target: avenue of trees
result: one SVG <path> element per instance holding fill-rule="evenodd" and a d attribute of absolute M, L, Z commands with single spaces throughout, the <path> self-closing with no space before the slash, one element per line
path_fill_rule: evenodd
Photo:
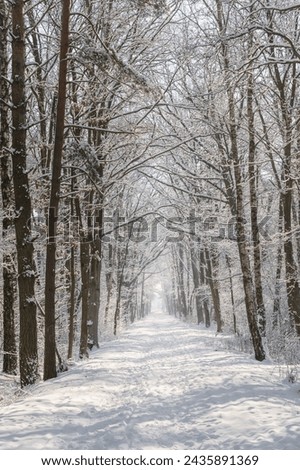
<path fill-rule="evenodd" d="M 195 322 L 228 335 L 231 345 L 252 353 L 259 362 L 268 355 L 285 363 L 299 362 L 300 310 L 300 113 L 299 90 L 300 57 L 299 38 L 300 3 L 294 1 L 264 0 L 61 0 L 0 0 L 0 88 L 1 242 L 0 347 L 3 373 L 20 375 L 21 387 L 55 377 L 74 357 L 87 358 L 91 349 L 98 346 L 103 337 L 117 335 L 124 326 L 148 314 L 158 285 L 168 312 L 186 321 Z"/>

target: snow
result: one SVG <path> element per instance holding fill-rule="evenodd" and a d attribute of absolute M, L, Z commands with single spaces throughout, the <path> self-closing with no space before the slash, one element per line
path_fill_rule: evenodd
<path fill-rule="evenodd" d="M 216 337 L 212 330 L 184 323 L 161 312 L 157 312 L 133 325 L 118 339 L 105 343 L 87 360 L 75 365 L 67 372 L 52 380 L 26 389 L 26 396 L 1 409 L 0 449 L 43 450 L 47 449 L 82 450 L 168 449 L 295 450 L 300 449 L 300 403 L 299 384 L 292 384 L 282 378 L 279 367 L 269 361 L 258 363 L 248 354 L 229 351 L 222 347 L 222 337 Z"/>

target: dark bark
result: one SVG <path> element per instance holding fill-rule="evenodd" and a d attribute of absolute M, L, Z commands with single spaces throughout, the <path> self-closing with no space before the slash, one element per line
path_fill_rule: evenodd
<path fill-rule="evenodd" d="M 109 242 L 108 249 L 108 260 L 106 270 L 106 289 L 107 293 L 105 309 L 105 313 L 104 320 L 106 326 L 108 322 L 108 321 L 110 305 L 113 291 L 114 275 L 113 267 L 116 251 L 112 244 L 110 243 Z"/>
<path fill-rule="evenodd" d="M 268 34 L 268 38 L 270 46 L 270 54 L 274 65 L 269 65 L 272 77 L 279 96 L 279 104 L 281 113 L 282 131 L 284 137 L 283 186 L 282 184 L 283 196 L 283 212 L 284 246 L 287 297 L 290 316 L 295 327 L 298 336 L 300 336 L 300 288 L 298 276 L 298 269 L 294 255 L 292 227 L 293 182 L 294 180 L 292 160 L 293 150 L 293 117 L 292 113 L 296 106 L 298 91 L 298 70 L 295 63 L 289 66 L 290 70 L 285 71 L 281 77 L 281 68 L 276 62 L 276 51 L 274 35 L 271 31 L 273 28 L 273 16 L 271 11 L 267 11 L 267 16 L 270 28 Z M 286 71 L 290 71 L 289 75 Z M 287 77 L 289 81 L 287 84 Z"/>
<path fill-rule="evenodd" d="M 92 241 L 94 242 L 91 245 L 91 254 L 90 252 L 91 259 L 90 274 L 89 287 L 90 291 L 89 304 L 89 326 L 88 330 L 89 342 L 89 348 L 95 347 L 99 348 L 99 340 L 98 336 L 99 322 L 100 296 L 100 285 L 101 263 L 101 243 L 100 239 Z"/>
<path fill-rule="evenodd" d="M 205 255 L 207 272 L 207 278 L 211 293 L 217 327 L 217 332 L 222 332 L 222 321 L 221 314 L 220 301 L 218 285 L 216 277 L 217 254 L 214 248 L 212 254 L 206 247 L 205 251 Z"/>
<path fill-rule="evenodd" d="M 245 303 L 248 323 L 256 359 L 262 362 L 265 358 L 265 353 L 256 317 L 256 301 L 252 277 L 251 265 L 248 250 L 244 220 L 244 201 L 243 180 L 239 156 L 237 136 L 237 126 L 235 106 L 234 93 L 232 86 L 230 71 L 230 67 L 227 43 L 221 39 L 221 49 L 223 58 L 225 82 L 228 103 L 229 121 L 229 132 L 231 147 L 231 156 L 234 166 L 234 175 L 236 191 L 236 230 L 240 261 L 243 278 L 243 284 L 245 295 Z M 217 18 L 220 36 L 224 38 L 225 29 L 223 7 L 221 0 L 216 0 L 217 10 Z"/>
<path fill-rule="evenodd" d="M 200 294 L 201 283 L 200 282 L 199 264 L 199 260 L 197 257 L 197 251 L 193 245 L 191 244 L 194 242 L 191 242 L 190 250 L 191 260 L 191 264 L 193 277 L 195 302 L 196 308 L 197 320 L 198 324 L 202 323 L 204 322 L 204 318 L 202 304 Z"/>
<path fill-rule="evenodd" d="M 71 359 L 73 356 L 73 348 L 75 336 L 75 316 L 76 312 L 75 310 L 76 300 L 75 296 L 76 286 L 75 263 L 75 247 L 71 245 L 70 252 L 70 257 L 67 264 L 68 273 L 69 281 L 69 297 L 68 314 L 69 320 L 68 343 L 68 359 Z"/>
<path fill-rule="evenodd" d="M 285 241 L 284 245 L 286 276 L 286 281 L 288 300 L 288 304 L 289 310 L 296 328 L 297 335 L 300 336 L 300 288 L 298 278 L 298 271 L 294 256 L 293 244 L 291 232 L 292 227 L 291 218 L 292 190 L 292 181 L 289 175 L 288 179 L 286 191 L 284 195 L 283 211 L 284 213 L 284 223 Z"/>
<path fill-rule="evenodd" d="M 186 297 L 184 278 L 184 252 L 183 248 L 182 243 L 178 243 L 178 253 L 176 262 L 177 276 L 178 281 L 177 286 L 178 292 L 178 296 L 180 304 L 181 313 L 184 318 L 186 318 L 188 314 L 187 302 Z"/>
<path fill-rule="evenodd" d="M 26 130 L 27 126 L 26 113 L 25 78 L 25 48 L 24 25 L 24 1 L 16 0 L 12 5 L 12 101 L 13 105 L 12 112 L 12 143 L 13 153 L 12 158 L 15 207 L 15 218 L 16 246 L 18 266 L 19 309 L 20 315 L 20 340 L 19 345 L 20 367 L 20 379 L 22 387 L 35 383 L 38 376 L 37 331 L 36 306 L 34 288 L 36 275 L 33 256 L 33 247 L 31 231 L 31 201 L 26 161 Z"/>
<path fill-rule="evenodd" d="M 118 331 L 119 325 L 121 318 L 121 305 L 122 287 L 124 276 L 124 272 L 126 257 L 126 251 L 122 245 L 117 247 L 117 282 L 116 303 L 114 315 L 114 319 L 113 332 L 116 336 Z"/>
<path fill-rule="evenodd" d="M 89 229 L 90 249 L 90 254 L 91 258 L 90 265 L 89 296 L 89 310 L 88 317 L 89 321 L 88 336 L 89 346 L 91 350 L 94 346 L 99 348 L 99 321 L 100 299 L 100 286 L 101 276 L 102 254 L 103 217 L 104 216 L 103 209 L 103 202 L 98 195 L 94 198 L 94 191 L 90 191 L 90 207 L 96 207 L 94 217 L 90 217 Z M 100 164 L 100 177 L 103 177 L 103 168 Z M 93 227 L 91 223 L 92 219 L 94 222 Z"/>
<path fill-rule="evenodd" d="M 266 316 L 263 293 L 261 270 L 261 258 L 260 239 L 258 223 L 258 212 L 257 189 L 256 181 L 257 177 L 257 173 L 255 165 L 255 157 L 256 147 L 255 138 L 254 115 L 253 105 L 254 97 L 254 91 L 253 74 L 250 70 L 248 73 L 247 100 L 247 106 L 248 128 L 249 137 L 248 154 L 248 167 L 249 179 L 250 199 L 251 227 L 253 248 L 254 272 L 254 282 L 256 298 L 258 324 L 259 326 L 261 335 L 265 337 L 266 331 Z M 253 43 L 252 33 L 250 33 L 249 45 L 250 53 L 251 54 Z"/>
<path fill-rule="evenodd" d="M 79 199 L 77 196 L 75 200 L 76 214 L 79 225 L 80 245 L 80 260 L 81 282 L 81 290 L 82 294 L 81 298 L 82 308 L 81 322 L 80 337 L 80 341 L 79 356 L 81 359 L 89 357 L 88 348 L 88 331 L 89 309 L 89 290 L 90 268 L 90 244 L 87 236 L 84 231 L 81 211 Z"/>
<path fill-rule="evenodd" d="M 32 47 L 32 52 L 35 60 L 36 66 L 36 76 L 37 80 L 32 87 L 32 89 L 35 94 L 37 98 L 37 104 L 39 112 L 39 120 L 40 134 L 39 138 L 40 158 L 42 172 L 43 174 L 50 169 L 47 165 L 47 124 L 46 117 L 45 94 L 45 81 L 43 75 L 43 60 L 40 53 L 38 35 L 36 29 L 34 14 L 32 9 L 28 9 L 27 14 L 28 19 L 30 26 L 31 31 Z"/>
<path fill-rule="evenodd" d="M 73 243 L 70 248 L 70 256 L 66 263 L 67 272 L 68 280 L 68 291 L 69 295 L 68 308 L 69 328 L 68 335 L 68 359 L 71 359 L 73 356 L 73 349 L 75 337 L 75 331 L 76 309 L 76 280 L 75 257 L 75 247 Z M 70 218 L 72 222 L 75 214 L 74 200 L 71 196 L 70 205 Z M 70 189 L 72 195 L 75 188 L 75 176 L 73 168 L 71 171 L 71 185 Z M 71 225 L 70 229 L 72 234 L 74 229 L 73 225 Z"/>
<path fill-rule="evenodd" d="M 298 336 L 300 336 L 300 289 L 298 275 L 298 268 L 295 260 L 294 253 L 292 230 L 292 212 L 293 190 L 292 159 L 292 123 L 289 116 L 287 116 L 286 104 L 282 103 L 283 116 L 285 120 L 286 128 L 286 142 L 284 148 L 284 154 L 285 158 L 284 165 L 284 171 L 285 189 L 283 195 L 284 236 L 284 244 L 285 262 L 287 295 L 289 311 Z"/>
<path fill-rule="evenodd" d="M 2 272 L 3 276 L 3 347 L 4 351 L 3 362 L 3 372 L 15 375 L 17 370 L 17 348 L 15 334 L 15 317 L 14 304 L 16 292 L 16 275 L 14 265 L 14 252 L 4 245 L 10 230 L 13 226 L 10 212 L 13 208 L 13 188 L 11 182 L 11 163 L 10 156 L 8 152 L 9 144 L 9 123 L 8 108 L 6 104 L 9 100 L 8 71 L 8 62 L 7 39 L 8 30 L 7 26 L 8 14 L 3 0 L 0 0 L 0 42 L 1 46 L 0 51 L 0 151 L 1 173 L 1 189 L 3 213 L 2 220 L 2 235 L 4 247 Z"/>
<path fill-rule="evenodd" d="M 205 258 L 204 249 L 200 249 L 200 266 L 199 270 L 200 274 L 200 282 L 202 287 L 204 287 L 207 283 L 205 274 L 207 270 L 206 269 L 206 265 Z M 208 300 L 206 293 L 205 295 L 202 295 L 202 300 L 204 312 L 205 325 L 207 328 L 210 327 L 211 322 L 210 320 L 210 316 Z"/>
<path fill-rule="evenodd" d="M 51 189 L 49 205 L 48 222 L 48 237 L 46 259 L 45 300 L 45 332 L 44 363 L 44 381 L 56 377 L 56 363 L 55 352 L 56 348 L 55 331 L 55 284 L 56 277 L 55 273 L 56 263 L 56 247 L 57 221 L 59 206 L 62 159 L 64 139 L 64 124 L 66 101 L 67 73 L 67 57 L 69 45 L 69 28 L 70 6 L 70 0 L 63 0 L 62 5 L 61 29 L 60 58 L 58 84 L 58 93 L 54 147 L 52 165 Z"/>
<path fill-rule="evenodd" d="M 233 329 L 235 334 L 237 334 L 237 322 L 235 306 L 234 293 L 233 287 L 232 272 L 231 260 L 230 256 L 226 254 L 226 263 L 228 268 L 229 274 L 230 291 L 232 308 L 233 322 Z"/>
<path fill-rule="evenodd" d="M 283 248 L 281 239 L 280 237 L 277 252 L 276 268 L 275 283 L 274 297 L 273 310 L 273 328 L 278 326 L 280 324 L 281 314 L 281 304 L 280 300 L 281 284 L 281 276 L 283 264 Z M 281 192 L 279 202 L 279 211 L 278 232 L 281 238 L 282 235 L 283 227 L 283 194 Z"/>
<path fill-rule="evenodd" d="M 252 277 L 252 271 L 247 246 L 243 211 L 244 203 L 241 172 L 237 155 L 237 151 L 235 135 L 235 129 L 231 129 L 232 134 L 233 150 L 235 165 L 235 174 L 237 190 L 237 221 L 236 226 L 238 247 L 241 267 L 243 278 L 243 282 L 245 297 L 246 310 L 249 328 L 255 353 L 255 358 L 260 361 L 265 360 L 265 354 L 259 329 L 256 318 L 256 305 Z"/>

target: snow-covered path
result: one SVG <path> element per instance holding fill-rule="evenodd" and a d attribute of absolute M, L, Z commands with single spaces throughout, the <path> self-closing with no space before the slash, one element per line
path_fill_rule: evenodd
<path fill-rule="evenodd" d="M 197 327 L 187 325 L 163 314 L 157 313 L 135 324 L 118 340 L 105 344 L 88 360 L 49 382 L 40 384 L 32 388 L 28 397 L 0 410 L 0 449 L 213 449 L 300 449 L 300 399 L 299 386 L 292 386 L 280 380 L 275 366 L 270 364 L 259 364 L 247 355 L 215 349 L 213 333 Z"/>

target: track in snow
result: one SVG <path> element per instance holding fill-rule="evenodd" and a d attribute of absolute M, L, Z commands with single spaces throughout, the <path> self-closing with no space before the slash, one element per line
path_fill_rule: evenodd
<path fill-rule="evenodd" d="M 264 363 L 260 364 L 247 355 L 215 349 L 213 332 L 187 324 L 161 313 L 157 313 L 132 325 L 120 339 L 104 344 L 91 358 L 50 382 L 42 383 L 30 389 L 30 395 L 25 399 L 0 410 L 1 427 L 0 432 L 0 449 L 197 449 L 300 449 L 300 396 L 297 387 L 292 387 L 280 381 L 275 366 Z"/>

